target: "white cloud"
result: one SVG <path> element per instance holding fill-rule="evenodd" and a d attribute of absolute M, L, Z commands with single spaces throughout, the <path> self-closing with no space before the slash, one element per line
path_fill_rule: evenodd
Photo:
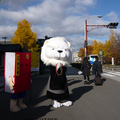
<path fill-rule="evenodd" d="M 76 0 L 76 5 L 78 5 L 83 6 L 81 5 L 86 6 L 92 6 L 96 4 L 96 0 Z"/>
<path fill-rule="evenodd" d="M 116 13 L 112 11 L 113 12 L 111 12 L 105 16 L 112 22 L 118 22 L 119 20 L 119 19 Z"/>
<path fill-rule="evenodd" d="M 72 35 L 74 36 L 69 37 L 71 36 L 66 36 L 66 38 L 71 44 L 72 51 L 80 51 L 78 50 L 82 47 L 84 47 L 84 37 L 82 36 L 76 35 Z"/>
<path fill-rule="evenodd" d="M 96 0 L 3 0 L 0 5 L 1 9 L 0 10 L 0 40 L 3 36 L 7 36 L 9 40 L 13 35 L 17 27 L 17 22 L 22 20 L 25 19 L 32 23 L 32 30 L 38 34 L 38 38 L 44 38 L 45 35 L 50 36 L 48 37 L 62 36 L 69 40 L 70 41 L 72 49 L 78 49 L 79 51 L 79 48 L 84 46 L 84 39 L 85 41 L 84 34 L 84 25 L 85 19 L 86 19 L 90 16 L 85 12 L 96 5 Z M 109 33 L 109 29 L 95 29 L 97 30 L 93 30 L 88 33 L 88 40 L 89 44 L 94 40 L 93 38 L 101 39 L 103 37 L 107 37 Z M 107 24 L 110 22 L 100 18 L 100 19 L 96 17 L 88 20 L 88 24 Z M 116 14 L 112 11 L 111 13 L 107 15 L 107 17 L 114 16 L 114 19 L 118 19 Z"/>
<path fill-rule="evenodd" d="M 14 31 L 18 28 L 15 26 L 0 26 L 0 36 L 1 38 L 5 36 L 6 37 L 9 39 L 12 37 L 13 37 L 13 35 Z"/>
<path fill-rule="evenodd" d="M 0 3 L 0 7 L 5 7 L 9 10 L 11 11 L 14 10 L 19 10 L 24 9 L 30 5 L 31 4 L 35 4 L 36 2 L 40 2 L 41 1 L 42 2 L 44 0 L 1 0 Z"/>
<path fill-rule="evenodd" d="M 7 18 L 5 19 L 10 19 L 15 22 L 21 21 L 22 19 L 26 19 L 33 23 L 34 24 L 38 24 L 42 23 L 43 25 L 43 23 L 48 24 L 52 24 L 50 23 L 54 24 L 57 23 L 63 19 L 63 18 L 67 16 L 66 15 L 65 13 L 61 8 L 58 3 L 53 0 L 47 0 L 45 1 L 41 4 L 39 4 L 35 6 L 31 6 L 26 9 L 24 9 L 17 11 L 10 11 L 2 9 L 0 11 L 0 16 Z"/>
<path fill-rule="evenodd" d="M 68 8 L 68 12 L 70 13 L 77 14 L 84 14 L 85 11 L 90 10 L 88 9 L 92 7 L 96 4 L 96 0 L 75 0 L 74 3 L 74 5 L 72 7 Z"/>

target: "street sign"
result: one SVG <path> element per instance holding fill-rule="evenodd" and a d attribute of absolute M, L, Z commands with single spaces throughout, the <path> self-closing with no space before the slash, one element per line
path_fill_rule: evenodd
<path fill-rule="evenodd" d="M 98 52 L 100 53 L 100 56 L 102 56 L 102 51 Z"/>
<path fill-rule="evenodd" d="M 112 65 L 114 65 L 114 57 L 112 57 Z"/>

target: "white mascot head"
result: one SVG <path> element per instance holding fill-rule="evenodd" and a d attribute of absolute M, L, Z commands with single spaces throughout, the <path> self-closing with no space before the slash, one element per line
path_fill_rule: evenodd
<path fill-rule="evenodd" d="M 43 64 L 56 66 L 57 63 L 62 63 L 64 67 L 65 66 L 69 65 L 72 59 L 72 52 L 70 48 L 70 43 L 63 37 L 54 37 L 56 38 L 52 38 L 50 39 L 45 41 L 42 48 L 41 55 L 41 60 L 45 63 Z"/>

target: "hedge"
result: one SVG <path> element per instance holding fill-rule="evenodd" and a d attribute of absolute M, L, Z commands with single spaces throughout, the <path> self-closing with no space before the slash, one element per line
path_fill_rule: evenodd
<path fill-rule="evenodd" d="M 70 63 L 71 66 L 76 68 L 79 69 L 80 69 L 82 64 L 80 63 Z"/>

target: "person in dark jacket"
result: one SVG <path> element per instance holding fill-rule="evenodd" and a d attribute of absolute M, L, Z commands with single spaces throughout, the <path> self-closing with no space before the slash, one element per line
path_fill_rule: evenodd
<path fill-rule="evenodd" d="M 100 61 L 98 61 L 98 57 L 96 55 L 95 59 L 95 63 L 94 61 L 92 69 L 94 75 L 96 76 L 98 73 L 100 75 L 102 72 L 102 66 Z"/>
<path fill-rule="evenodd" d="M 88 61 L 88 57 L 85 57 L 83 61 L 83 63 L 80 69 L 80 71 L 83 71 L 84 81 L 84 83 L 90 83 L 89 80 L 89 78 L 91 66 L 90 62 Z M 86 75 L 87 77 L 87 82 L 86 79 Z"/>

